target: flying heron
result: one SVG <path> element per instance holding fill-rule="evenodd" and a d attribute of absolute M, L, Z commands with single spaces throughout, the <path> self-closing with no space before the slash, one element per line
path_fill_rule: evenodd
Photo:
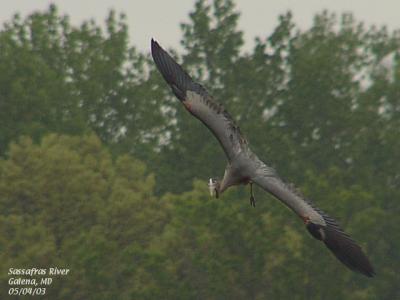
<path fill-rule="evenodd" d="M 360 247 L 352 238 L 341 229 L 337 222 L 315 206 L 312 202 L 308 200 L 294 188 L 292 184 L 287 184 L 280 178 L 275 170 L 261 161 L 250 149 L 248 143 L 226 109 L 212 98 L 203 86 L 193 80 L 183 69 L 155 40 L 151 39 L 151 51 L 153 59 L 158 69 L 176 96 L 190 113 L 204 124 L 214 135 L 222 147 L 228 160 L 222 181 L 209 179 L 210 193 L 218 198 L 228 187 L 241 184 L 250 184 L 250 204 L 255 207 L 255 202 L 252 189 L 253 182 L 273 195 L 297 214 L 304 222 L 308 231 L 314 238 L 323 242 L 342 263 L 352 270 L 370 277 L 374 276 L 375 272 L 369 260 Z"/>

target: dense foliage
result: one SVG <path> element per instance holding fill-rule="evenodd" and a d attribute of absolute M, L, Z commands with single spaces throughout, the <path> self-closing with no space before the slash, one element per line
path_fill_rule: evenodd
<path fill-rule="evenodd" d="M 45 299 L 400 299 L 400 264 L 399 204 L 400 192 L 400 33 L 381 28 L 367 28 L 347 14 L 338 17 L 325 11 L 316 16 L 310 29 L 300 32 L 289 13 L 279 17 L 275 30 L 268 36 L 256 38 L 253 51 L 243 52 L 243 33 L 237 27 L 239 16 L 231 0 L 199 1 L 182 27 L 183 55 L 171 50 L 194 77 L 203 83 L 216 99 L 227 107 L 261 158 L 277 168 L 282 177 L 294 182 L 320 207 L 335 217 L 369 254 L 378 274 L 373 280 L 346 270 L 324 247 L 309 236 L 299 219 L 272 197 L 256 189 L 257 208 L 249 207 L 247 187 L 232 188 L 218 200 L 209 198 L 206 182 L 207 177 L 222 176 L 226 160 L 218 144 L 206 128 L 183 109 L 156 71 L 148 53 L 141 53 L 130 45 L 125 17 L 110 11 L 104 31 L 92 21 L 73 28 L 67 16 L 60 16 L 55 6 L 22 19 L 17 15 L 4 25 L 0 34 L 0 290 L 7 293 L 10 267 L 18 268 L 59 266 L 72 269 L 69 276 L 54 279 Z"/>

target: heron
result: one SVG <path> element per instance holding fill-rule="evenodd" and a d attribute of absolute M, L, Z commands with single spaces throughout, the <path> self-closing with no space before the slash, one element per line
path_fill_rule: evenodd
<path fill-rule="evenodd" d="M 212 97 L 202 85 L 194 80 L 155 40 L 151 38 L 151 54 L 157 68 L 166 82 L 170 87 L 173 93 L 180 101 L 186 109 L 190 113 L 204 124 L 212 133 L 218 141 L 226 155 L 228 162 L 222 180 L 210 178 L 208 184 L 212 196 L 220 197 L 223 192 L 230 187 L 243 184 L 250 184 L 250 204 L 255 207 L 255 201 L 252 187 L 254 183 L 271 194 L 292 210 L 302 219 L 308 232 L 316 239 L 324 243 L 337 259 L 350 269 L 372 278 L 375 274 L 374 268 L 360 246 L 344 231 L 334 219 L 317 207 L 291 184 L 287 183 L 281 179 L 275 169 L 261 161 L 250 149 L 249 144 L 229 113 L 225 108 Z"/>

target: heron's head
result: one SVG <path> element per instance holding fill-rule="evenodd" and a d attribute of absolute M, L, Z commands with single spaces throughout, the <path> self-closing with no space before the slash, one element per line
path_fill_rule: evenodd
<path fill-rule="evenodd" d="M 208 185 L 210 193 L 211 196 L 214 197 L 218 198 L 219 196 L 219 190 L 220 184 L 219 180 L 211 178 L 210 177 Z"/>

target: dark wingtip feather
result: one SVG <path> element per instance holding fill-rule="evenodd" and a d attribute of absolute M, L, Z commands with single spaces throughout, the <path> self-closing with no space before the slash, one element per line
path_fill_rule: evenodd
<path fill-rule="evenodd" d="M 171 86 L 173 92 L 180 100 L 184 100 L 186 92 L 188 89 L 195 90 L 195 84 L 191 78 L 175 60 L 152 38 L 151 41 L 151 53 L 154 61 L 158 69 L 167 83 Z"/>
<path fill-rule="evenodd" d="M 157 52 L 157 50 L 162 48 L 161 47 L 158 43 L 159 42 L 155 41 L 152 37 L 151 42 L 151 51 L 153 56 L 156 50 Z"/>
<path fill-rule="evenodd" d="M 307 229 L 313 237 L 324 242 L 327 247 L 335 256 L 335 257 L 350 269 L 360 273 L 368 277 L 372 277 L 376 275 L 373 267 L 368 258 L 364 253 L 361 248 L 348 234 L 344 232 L 335 219 L 331 217 L 318 208 L 310 201 L 306 200 L 307 203 L 312 206 L 313 209 L 322 216 L 327 226 L 316 225 L 311 222 L 307 224 Z"/>
<path fill-rule="evenodd" d="M 372 277 L 376 274 L 369 260 L 362 250 L 360 246 L 348 235 L 339 227 L 335 220 L 325 214 L 322 214 L 326 223 L 326 226 L 315 224 L 311 222 L 307 224 L 307 229 L 313 237 L 324 242 L 327 247 L 335 256 L 335 257 L 350 269 L 360 273 L 368 277 Z"/>
<path fill-rule="evenodd" d="M 359 245 L 340 229 L 333 227 L 329 225 L 323 228 L 325 235 L 323 242 L 340 261 L 349 268 L 364 275 L 368 277 L 372 277 L 376 275 L 373 267 L 368 258 L 364 253 Z"/>

